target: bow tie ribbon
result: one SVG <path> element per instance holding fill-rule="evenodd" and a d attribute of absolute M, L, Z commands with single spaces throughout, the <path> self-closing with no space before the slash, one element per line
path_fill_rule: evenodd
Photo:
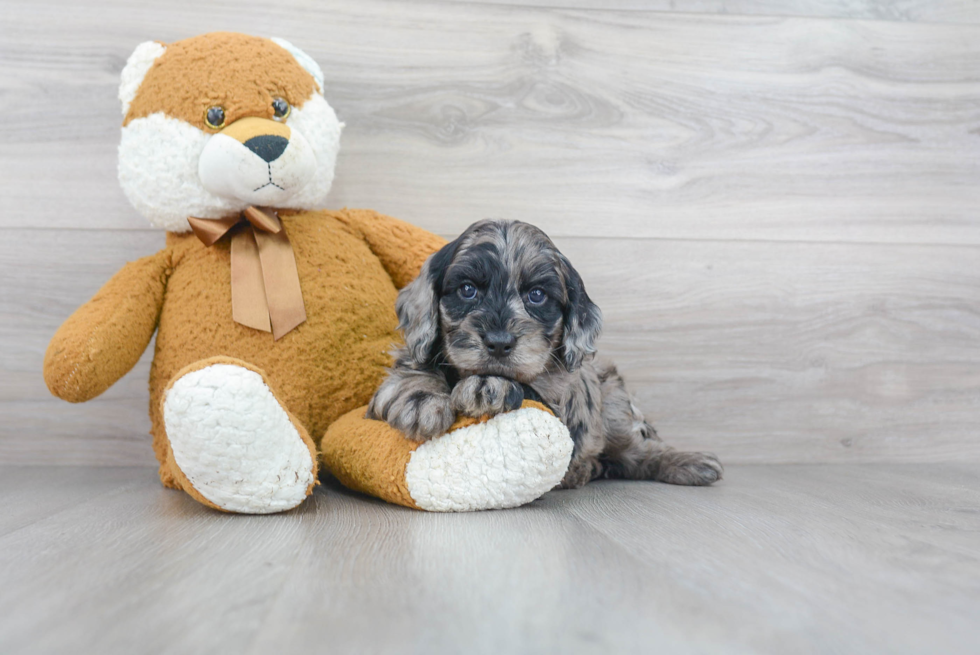
<path fill-rule="evenodd" d="M 293 249 L 277 213 L 273 210 L 249 206 L 240 215 L 218 219 L 207 219 L 188 217 L 189 224 L 200 241 L 209 247 L 231 231 L 231 284 L 233 321 L 248 327 L 272 333 L 276 341 L 306 320 L 306 313 Z"/>

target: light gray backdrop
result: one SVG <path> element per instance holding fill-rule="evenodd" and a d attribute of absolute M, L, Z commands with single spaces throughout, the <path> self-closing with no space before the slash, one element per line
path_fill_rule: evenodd
<path fill-rule="evenodd" d="M 450 237 L 481 217 L 512 217 L 537 223 L 551 234 L 580 271 L 607 319 L 602 351 L 616 360 L 663 436 L 678 447 L 714 449 L 725 462 L 947 461 L 980 459 L 980 59 L 980 6 L 964 0 L 816 2 L 540 0 L 536 8 L 477 2 L 132 2 L 32 0 L 0 3 L 0 202 L 0 463 L 151 464 L 147 412 L 148 357 L 102 398 L 74 407 L 49 397 L 40 374 L 44 348 L 57 326 L 125 262 L 153 252 L 164 242 L 127 204 L 114 177 L 121 116 L 115 93 L 123 62 L 141 40 L 169 41 L 216 29 L 285 37 L 311 54 L 325 70 L 326 95 L 346 123 L 337 181 L 328 205 L 374 208 Z"/>

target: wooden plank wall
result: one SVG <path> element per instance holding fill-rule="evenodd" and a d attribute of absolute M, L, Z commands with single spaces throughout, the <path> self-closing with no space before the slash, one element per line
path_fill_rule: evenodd
<path fill-rule="evenodd" d="M 75 407 L 50 398 L 40 375 L 42 354 L 55 328 L 124 262 L 152 252 L 164 242 L 127 204 L 114 177 L 120 117 L 115 88 L 125 59 L 140 40 L 170 40 L 219 29 L 285 37 L 311 54 L 325 69 L 327 96 L 347 125 L 331 206 L 372 207 L 448 236 L 487 216 L 526 219 L 548 230 L 577 267 L 607 316 L 602 351 L 616 359 L 666 439 L 682 447 L 711 448 L 729 462 L 934 461 L 980 459 L 980 68 L 980 5 L 964 0 L 847 1 L 655 0 L 541 0 L 523 8 L 499 2 L 311 1 L 258 2 L 0 1 L 0 100 L 5 118 L 0 146 L 0 463 L 152 463 L 147 432 L 147 359 L 99 400 Z"/>

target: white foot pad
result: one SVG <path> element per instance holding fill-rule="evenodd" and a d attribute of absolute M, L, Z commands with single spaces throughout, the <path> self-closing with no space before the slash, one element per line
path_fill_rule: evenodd
<path fill-rule="evenodd" d="M 177 465 L 199 493 L 217 506 L 232 512 L 258 514 L 279 512 L 295 507 L 306 498 L 308 488 L 314 481 L 314 464 L 308 448 L 285 412 L 259 374 L 245 368 L 229 364 L 215 364 L 187 374 L 176 381 L 167 393 L 164 404 L 164 422 Z"/>
<path fill-rule="evenodd" d="M 406 481 L 410 494 L 420 508 L 430 511 L 464 511 L 516 507 L 534 500 L 553 488 L 562 480 L 570 461 L 573 445 L 567 429 L 561 421 L 546 412 L 532 408 L 524 408 L 491 418 L 488 422 L 465 427 L 424 443 L 413 452 L 406 468 Z"/>

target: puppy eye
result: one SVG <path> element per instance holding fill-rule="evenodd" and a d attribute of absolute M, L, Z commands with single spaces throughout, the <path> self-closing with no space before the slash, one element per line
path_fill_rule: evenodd
<path fill-rule="evenodd" d="M 547 299 L 547 295 L 545 291 L 539 288 L 534 288 L 529 292 L 527 297 L 529 302 L 533 305 L 540 305 Z"/>
<path fill-rule="evenodd" d="M 213 129 L 221 129 L 225 123 L 225 113 L 223 108 L 219 106 L 215 106 L 208 108 L 205 114 L 205 122 L 207 126 Z"/>
<path fill-rule="evenodd" d="M 291 111 L 291 107 L 287 101 L 280 97 L 278 97 L 273 100 L 272 105 L 274 112 L 274 118 L 278 121 L 284 121 L 289 115 Z"/>
<path fill-rule="evenodd" d="M 477 294 L 477 290 L 475 286 L 469 283 L 465 283 L 459 287 L 459 295 L 464 299 L 470 300 L 474 298 Z"/>

